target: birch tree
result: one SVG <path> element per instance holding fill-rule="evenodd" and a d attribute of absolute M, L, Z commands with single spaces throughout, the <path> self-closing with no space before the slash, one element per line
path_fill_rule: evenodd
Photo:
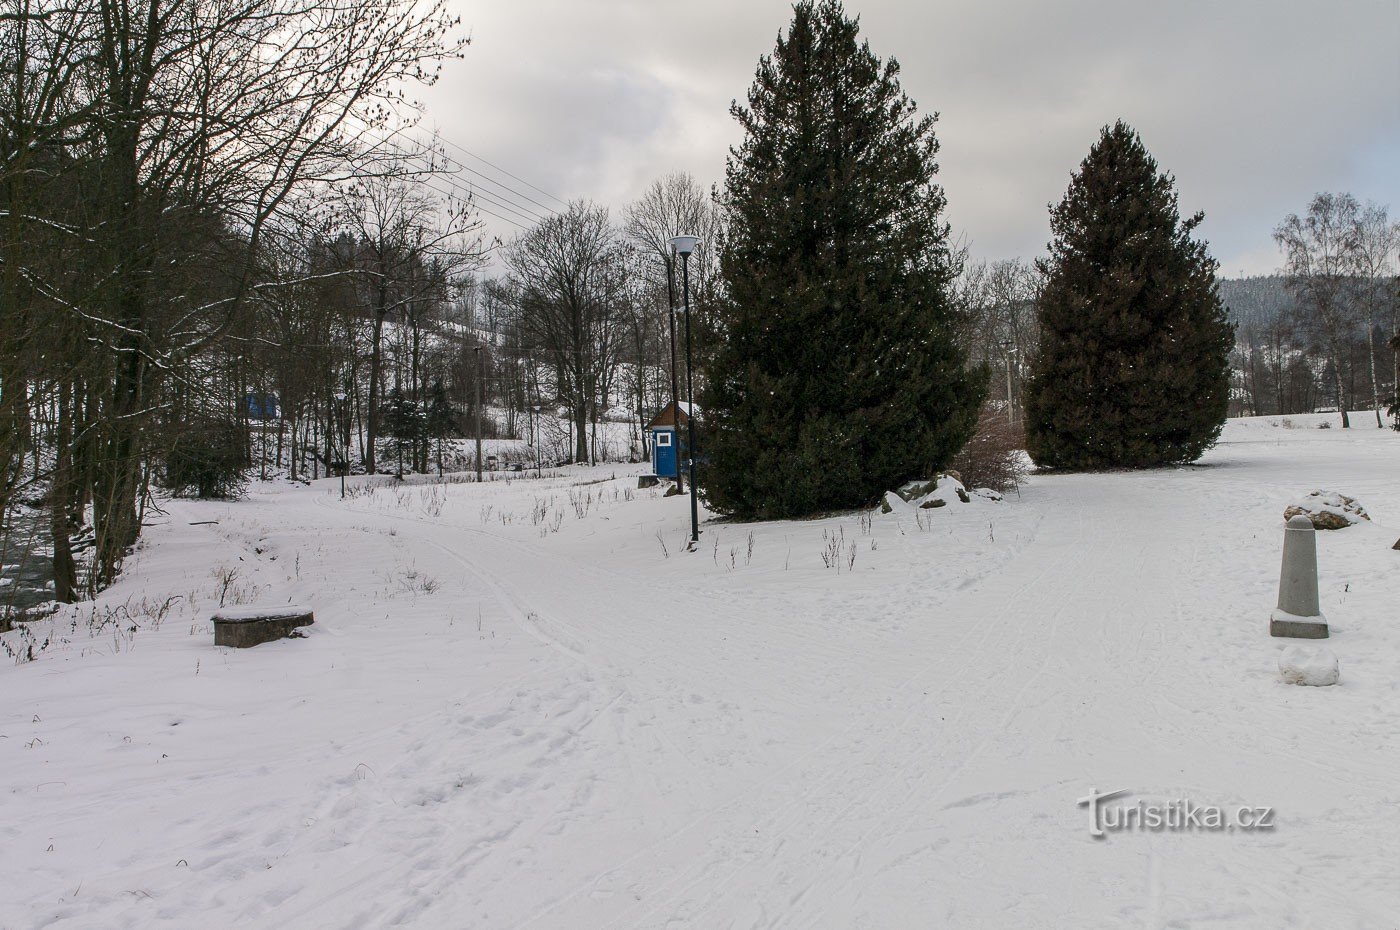
<path fill-rule="evenodd" d="M 1340 414 L 1343 428 L 1350 427 L 1343 376 L 1344 348 L 1357 323 L 1353 296 L 1354 280 L 1360 269 L 1358 232 L 1359 206 L 1350 194 L 1319 193 L 1313 199 L 1305 215 L 1290 214 L 1275 230 L 1274 236 L 1284 255 L 1289 287 L 1295 294 L 1305 323 L 1325 352 L 1331 369 L 1333 400 Z"/>

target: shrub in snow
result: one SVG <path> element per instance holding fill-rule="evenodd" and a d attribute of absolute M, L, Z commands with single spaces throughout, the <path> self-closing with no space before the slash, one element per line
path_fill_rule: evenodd
<path fill-rule="evenodd" d="M 1344 528 L 1371 519 L 1364 509 L 1354 498 L 1334 492 L 1319 491 L 1312 491 L 1307 497 L 1288 506 L 1283 513 L 1285 521 L 1300 514 L 1308 517 L 1317 530 L 1334 530 Z"/>
<path fill-rule="evenodd" d="M 178 434 L 165 459 L 165 485 L 175 493 L 191 493 L 200 498 L 213 499 L 229 499 L 239 497 L 244 487 L 244 469 L 249 466 L 245 434 L 237 423 L 221 420 L 196 420 L 187 429 Z"/>
<path fill-rule="evenodd" d="M 984 487 L 1003 494 L 1017 490 L 1029 471 L 1029 461 L 1025 453 L 1025 436 L 1020 426 L 1011 423 L 1006 410 L 983 405 L 974 435 L 953 460 L 952 465 L 966 487 Z"/>
<path fill-rule="evenodd" d="M 1279 670 L 1285 683 L 1312 686 L 1328 686 L 1336 684 L 1339 679 L 1339 665 L 1336 655 L 1328 649 L 1321 647 L 1292 646 L 1283 650 L 1279 660 Z"/>

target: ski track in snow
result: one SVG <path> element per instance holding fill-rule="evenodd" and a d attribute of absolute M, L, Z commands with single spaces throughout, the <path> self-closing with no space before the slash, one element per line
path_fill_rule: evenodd
<path fill-rule="evenodd" d="M 1391 927 L 1400 911 L 1400 730 L 1396 724 L 1400 586 L 1400 435 L 1372 430 L 1287 429 L 1277 417 L 1232 422 L 1202 466 L 1124 474 L 1035 476 L 1019 498 L 905 515 L 763 524 L 707 523 L 697 553 L 681 552 L 688 529 L 686 500 L 633 489 L 638 467 L 575 469 L 555 478 L 438 485 L 422 477 L 339 499 L 337 482 L 263 487 L 239 504 L 174 501 L 98 609 L 122 605 L 139 630 L 131 636 L 53 621 L 56 644 L 32 663 L 0 669 L 0 927 L 490 928 Z M 1320 536 L 1321 584 L 1343 682 L 1330 690 L 1283 686 L 1266 624 L 1277 581 L 1283 505 L 1317 487 L 1358 497 L 1377 523 Z M 1278 827 L 1258 833 L 1123 832 L 1095 841 L 1077 797 L 1127 787 L 1136 798 L 1275 807 Z M 239 651 L 212 648 L 208 620 L 230 568 L 236 600 L 311 603 L 318 617 L 307 638 Z M 824 533 L 855 544 L 855 567 L 822 568 Z M 180 597 L 158 630 L 139 607 Z"/>

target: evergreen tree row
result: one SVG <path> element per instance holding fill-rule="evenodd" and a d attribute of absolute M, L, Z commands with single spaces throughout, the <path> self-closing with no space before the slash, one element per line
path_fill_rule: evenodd
<path fill-rule="evenodd" d="M 949 247 L 944 195 L 937 183 L 935 124 L 900 90 L 897 62 L 876 57 L 838 0 L 797 3 L 789 30 L 760 62 L 746 104 L 732 107 L 746 137 L 729 159 L 723 202 L 728 227 L 719 264 L 727 295 L 721 316 L 723 338 L 708 367 L 703 398 L 703 489 L 713 509 L 744 518 L 794 517 L 870 504 L 888 489 L 943 468 L 973 435 L 989 372 L 967 359 L 965 321 L 952 286 L 959 269 Z M 1180 218 L 1172 177 L 1161 172 L 1133 129 L 1121 122 L 1105 129 L 1051 216 L 1054 239 L 1044 262 L 1039 341 L 1025 397 L 1026 447 L 1041 466 L 1084 469 L 1152 466 L 1192 461 L 1215 441 L 1226 415 L 1233 334 L 1217 292 L 1215 262 L 1193 233 L 1203 216 Z"/>

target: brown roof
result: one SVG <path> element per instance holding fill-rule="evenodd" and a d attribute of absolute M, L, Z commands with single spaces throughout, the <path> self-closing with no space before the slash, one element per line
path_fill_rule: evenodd
<path fill-rule="evenodd" d="M 667 404 L 652 419 L 645 428 L 649 429 L 660 426 L 684 426 L 688 421 L 687 411 L 691 406 L 682 402 L 678 404 L 672 402 Z"/>

